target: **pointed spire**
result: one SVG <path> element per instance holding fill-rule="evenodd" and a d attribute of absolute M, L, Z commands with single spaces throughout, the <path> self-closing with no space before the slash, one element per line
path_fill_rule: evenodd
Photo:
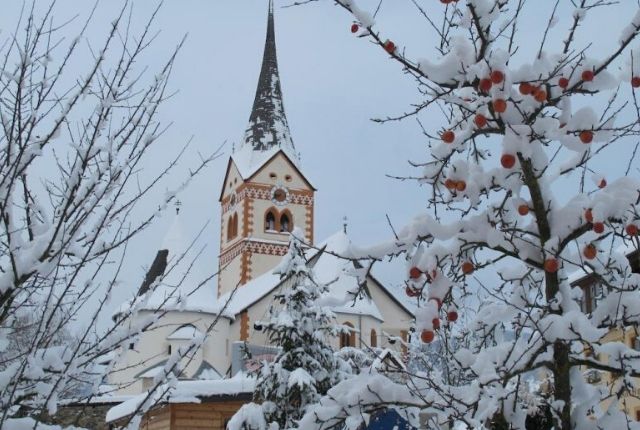
<path fill-rule="evenodd" d="M 240 148 L 249 146 L 253 151 L 265 151 L 277 146 L 286 151 L 289 156 L 298 159 L 290 134 L 284 108 L 277 63 L 273 8 L 273 1 L 269 0 L 269 5 L 267 29 L 262 66 L 253 106 L 245 136 L 244 143 Z"/>

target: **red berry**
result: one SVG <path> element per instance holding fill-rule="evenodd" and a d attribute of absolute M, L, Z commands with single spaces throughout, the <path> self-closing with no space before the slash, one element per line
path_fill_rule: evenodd
<path fill-rule="evenodd" d="M 416 297 L 420 295 L 420 290 L 412 288 L 413 287 L 407 286 L 405 289 L 405 291 L 408 297 Z"/>
<path fill-rule="evenodd" d="M 490 79 L 484 78 L 479 81 L 479 89 L 481 92 L 488 93 L 490 90 L 492 86 L 492 82 Z"/>
<path fill-rule="evenodd" d="M 556 273 L 559 267 L 558 261 L 554 258 L 550 258 L 544 261 L 544 270 L 549 273 Z"/>
<path fill-rule="evenodd" d="M 586 259 L 592 260 L 596 257 L 597 253 L 597 249 L 593 244 L 589 244 L 583 249 L 583 254 Z"/>
<path fill-rule="evenodd" d="M 594 72 L 591 70 L 586 70 L 582 72 L 581 77 L 583 81 L 588 82 L 592 81 L 594 78 Z"/>
<path fill-rule="evenodd" d="M 516 158 L 513 154 L 503 154 L 501 158 L 501 165 L 506 169 L 510 169 L 514 167 L 515 166 Z"/>
<path fill-rule="evenodd" d="M 494 111 L 498 113 L 503 113 L 506 111 L 507 107 L 507 102 L 503 99 L 497 99 L 492 102 L 492 103 Z"/>
<path fill-rule="evenodd" d="M 534 87 L 529 83 L 528 82 L 524 82 L 519 85 L 519 90 L 522 95 L 528 95 L 532 93 Z"/>
<path fill-rule="evenodd" d="M 522 204 L 518 206 L 518 212 L 521 216 L 525 216 L 528 215 L 530 209 L 529 209 L 528 205 L 524 204 Z"/>
<path fill-rule="evenodd" d="M 640 76 L 633 76 L 631 80 L 631 84 L 633 88 L 637 88 L 640 87 Z"/>
<path fill-rule="evenodd" d="M 384 43 L 384 49 L 385 49 L 387 53 L 392 54 L 395 52 L 396 48 L 395 44 L 392 41 L 388 40 Z"/>
<path fill-rule="evenodd" d="M 479 128 L 482 128 L 486 126 L 487 124 L 487 120 L 485 116 L 481 114 L 476 114 L 474 121 L 475 125 Z"/>
<path fill-rule="evenodd" d="M 359 29 L 359 28 L 358 24 L 355 24 L 355 23 L 351 25 L 351 31 L 352 33 L 356 33 Z"/>
<path fill-rule="evenodd" d="M 600 182 L 599 181 L 598 187 L 602 189 L 603 187 L 604 189 L 607 185 L 607 183 L 606 179 L 602 178 Z"/>
<path fill-rule="evenodd" d="M 503 72 L 498 70 L 495 70 L 491 72 L 490 78 L 493 84 L 498 84 L 504 81 L 504 74 Z"/>
<path fill-rule="evenodd" d="M 585 212 L 584 216 L 586 221 L 591 223 L 592 221 L 593 223 L 593 217 L 592 210 L 593 209 L 589 208 L 585 210 Z"/>
<path fill-rule="evenodd" d="M 458 318 L 458 313 L 455 311 L 449 311 L 447 314 L 447 320 L 451 322 L 455 322 Z"/>
<path fill-rule="evenodd" d="M 434 332 L 430 330 L 423 330 L 421 334 L 421 338 L 422 342 L 426 343 L 430 343 L 434 340 L 435 336 Z"/>
<path fill-rule="evenodd" d="M 409 275 L 411 279 L 419 279 L 423 272 L 418 268 L 416 267 L 412 267 L 409 272 Z"/>
<path fill-rule="evenodd" d="M 541 89 L 537 89 L 533 94 L 535 100 L 541 103 L 547 100 L 547 93 L 546 91 Z"/>
<path fill-rule="evenodd" d="M 462 272 L 466 275 L 473 273 L 474 269 L 474 264 L 468 261 L 464 261 L 461 266 Z"/>
<path fill-rule="evenodd" d="M 634 236 L 638 235 L 638 227 L 634 224 L 629 224 L 626 228 L 627 235 Z"/>
<path fill-rule="evenodd" d="M 579 133 L 579 137 L 582 143 L 587 144 L 591 143 L 593 139 L 593 132 L 589 130 L 584 130 Z"/>
<path fill-rule="evenodd" d="M 444 183 L 445 187 L 450 190 L 455 190 L 456 188 L 456 181 L 452 180 L 454 179 L 447 178 Z"/>
<path fill-rule="evenodd" d="M 604 233 L 605 227 L 604 223 L 601 222 L 597 222 L 593 224 L 593 231 L 598 234 Z"/>
<path fill-rule="evenodd" d="M 558 85 L 560 88 L 565 89 L 569 86 L 569 81 L 567 78 L 563 77 L 561 77 L 558 81 Z"/>
<path fill-rule="evenodd" d="M 455 139 L 455 134 L 454 132 L 450 130 L 445 130 L 441 135 L 441 137 L 442 141 L 448 144 L 452 143 Z"/>
<path fill-rule="evenodd" d="M 462 180 L 456 183 L 456 190 L 460 192 L 461 192 L 465 191 L 466 187 L 466 182 Z"/>
<path fill-rule="evenodd" d="M 440 328 L 440 319 L 437 317 L 433 319 L 432 322 L 433 329 L 436 330 Z"/>

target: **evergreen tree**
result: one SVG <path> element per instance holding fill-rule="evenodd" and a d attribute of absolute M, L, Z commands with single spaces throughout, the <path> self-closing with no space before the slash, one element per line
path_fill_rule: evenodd
<path fill-rule="evenodd" d="M 333 312 L 327 307 L 321 305 L 321 296 L 328 291 L 328 286 L 315 281 L 312 271 L 304 255 L 303 244 L 299 238 L 304 236 L 296 229 L 291 236 L 288 253 L 275 271 L 285 280 L 283 290 L 275 296 L 274 304 L 270 307 L 268 321 L 263 322 L 264 329 L 272 345 L 281 348 L 273 362 L 265 363 L 257 372 L 257 382 L 253 400 L 262 404 L 260 409 L 254 404 L 244 405 L 229 424 L 229 429 L 284 429 L 295 428 L 297 420 L 303 416 L 308 406 L 314 404 L 349 372 L 350 367 L 335 354 L 330 344 L 330 338 L 337 335 L 339 331 Z"/>

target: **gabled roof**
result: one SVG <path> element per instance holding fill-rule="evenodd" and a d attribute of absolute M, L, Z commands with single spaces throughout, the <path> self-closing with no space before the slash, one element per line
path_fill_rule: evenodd
<path fill-rule="evenodd" d="M 309 180 L 302 172 L 299 165 L 299 160 L 297 163 L 284 151 L 280 147 L 275 147 L 263 152 L 244 152 L 241 154 L 238 152 L 233 153 L 229 159 L 222 184 L 219 199 L 221 201 L 227 182 L 232 163 L 235 165 L 243 181 L 249 181 L 259 173 L 261 169 L 274 159 L 278 154 L 282 154 L 286 160 L 295 171 L 312 190 L 316 192 L 316 189 Z"/>
<path fill-rule="evenodd" d="M 348 256 L 348 248 L 351 244 L 347 234 L 341 231 L 331 236 L 316 249 L 308 249 L 308 259 L 319 282 L 330 283 L 329 289 L 330 293 L 322 299 L 323 304 L 331 307 L 334 312 L 348 314 L 367 315 L 382 321 L 382 314 L 370 296 L 366 294 L 356 297 L 350 292 L 358 290 L 358 282 L 355 272 L 360 269 L 349 260 L 338 257 L 338 255 Z M 232 297 L 230 292 L 218 298 L 218 303 L 223 304 L 228 300 L 230 300 L 225 312 L 229 315 L 238 315 L 282 286 L 287 281 L 269 271 L 240 287 Z M 396 303 L 410 315 L 414 315 L 412 311 L 403 304 L 381 283 L 369 274 L 367 278 L 378 286 Z"/>

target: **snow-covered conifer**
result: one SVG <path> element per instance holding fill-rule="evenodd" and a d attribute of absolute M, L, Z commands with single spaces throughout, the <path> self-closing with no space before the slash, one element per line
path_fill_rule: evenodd
<path fill-rule="evenodd" d="M 327 292 L 328 286 L 315 281 L 312 269 L 306 260 L 302 232 L 297 228 L 291 235 L 288 252 L 274 272 L 286 279 L 280 292 L 275 295 L 267 320 L 261 323 L 272 345 L 278 347 L 279 351 L 273 362 L 265 363 L 256 371 L 257 381 L 253 399 L 262 406 L 258 409 L 255 404 L 245 405 L 231 421 L 229 429 L 284 429 L 297 428 L 297 422 L 310 406 L 314 404 L 350 371 L 350 367 L 332 349 L 329 340 L 339 332 L 333 312 L 329 308 L 318 304 L 320 297 Z M 255 415 L 262 414 L 263 419 Z"/>

